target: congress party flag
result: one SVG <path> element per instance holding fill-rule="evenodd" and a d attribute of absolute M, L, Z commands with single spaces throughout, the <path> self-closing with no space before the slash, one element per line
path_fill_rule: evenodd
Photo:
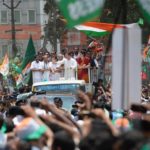
<path fill-rule="evenodd" d="M 0 66 L 0 73 L 4 75 L 2 76 L 7 76 L 9 72 L 9 59 L 7 53 L 6 53 L 3 61 L 1 65 Z"/>
<path fill-rule="evenodd" d="M 150 0 L 135 0 L 138 2 L 139 6 L 140 7 L 142 12 L 144 16 L 150 24 Z"/>
<path fill-rule="evenodd" d="M 139 24 L 139 21 L 138 23 L 124 24 L 114 24 L 110 23 L 94 22 L 86 22 L 86 23 L 79 25 L 74 26 L 76 29 L 80 31 L 85 33 L 87 36 L 94 37 L 100 37 L 110 33 L 115 29 L 118 28 L 130 28 L 136 25 L 137 24 Z"/>
<path fill-rule="evenodd" d="M 67 21 L 67 23 L 68 27 L 72 27 L 79 24 L 86 22 L 99 16 L 102 10 L 105 0 L 56 0 L 57 3 L 60 10 Z"/>
<path fill-rule="evenodd" d="M 16 83 L 17 87 L 21 84 L 24 84 L 25 82 L 25 77 L 28 77 L 30 74 L 30 69 L 31 63 L 28 63 L 24 69 L 23 69 L 22 73 L 18 75 L 16 79 Z M 28 82 L 28 81 L 27 80 L 27 82 Z"/>
<path fill-rule="evenodd" d="M 115 28 L 123 28 L 124 26 L 125 25 L 117 24 L 104 23 L 98 22 L 86 22 L 86 23 L 79 25 L 75 26 L 76 29 L 81 31 L 83 32 L 88 36 L 94 37 L 98 37 L 103 36 L 111 32 L 113 32 L 111 31 Z"/>

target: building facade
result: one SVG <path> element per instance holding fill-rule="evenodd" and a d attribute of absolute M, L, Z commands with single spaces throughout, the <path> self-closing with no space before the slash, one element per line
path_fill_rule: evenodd
<path fill-rule="evenodd" d="M 44 0 L 22 0 L 19 6 L 15 9 L 14 14 L 15 19 L 16 37 L 16 44 L 18 49 L 21 54 L 24 54 L 25 51 L 27 46 L 30 35 L 32 35 L 34 43 L 36 50 L 40 49 L 42 46 L 42 42 L 41 37 L 43 34 L 43 30 L 44 26 L 47 21 L 47 17 L 44 13 L 43 11 L 44 5 Z M 12 52 L 11 48 L 12 46 L 11 33 L 11 10 L 4 6 L 2 2 L 0 2 L 0 56 L 3 57 L 6 52 L 7 52 L 10 56 Z M 5 0 L 5 1 L 10 7 L 10 1 L 12 0 Z M 20 0 L 14 0 L 14 3 L 16 3 Z"/>
<path fill-rule="evenodd" d="M 66 48 L 70 51 L 74 50 L 75 49 L 80 49 L 80 50 L 84 48 L 87 48 L 87 44 L 88 44 L 87 40 L 87 36 L 83 33 L 75 29 L 70 29 L 72 30 L 68 30 L 68 32 L 66 32 L 62 38 L 61 43 L 61 49 L 65 49 Z"/>

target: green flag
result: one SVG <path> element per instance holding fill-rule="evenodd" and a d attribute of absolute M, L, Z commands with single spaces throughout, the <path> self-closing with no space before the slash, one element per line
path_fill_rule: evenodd
<path fill-rule="evenodd" d="M 144 16 L 150 24 L 150 0 L 135 0 L 138 2 L 139 6 L 140 7 L 142 12 Z"/>
<path fill-rule="evenodd" d="M 65 18 L 66 18 L 68 27 L 72 27 L 74 26 L 88 21 L 99 16 L 104 4 L 104 1 L 106 0 L 56 0 L 57 3 L 60 10 Z"/>
<path fill-rule="evenodd" d="M 28 63 L 33 61 L 36 53 L 34 45 L 32 38 L 32 36 L 30 36 L 28 43 L 28 45 L 26 51 L 25 56 L 22 62 L 21 67 L 22 70 L 25 68 Z"/>

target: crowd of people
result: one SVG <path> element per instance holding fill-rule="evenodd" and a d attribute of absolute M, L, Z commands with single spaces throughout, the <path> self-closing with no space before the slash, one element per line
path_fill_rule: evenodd
<path fill-rule="evenodd" d="M 17 95 L 20 94 L 31 91 L 31 88 L 26 86 L 19 89 L 18 93 L 14 93 L 3 99 L 0 103 L 0 150 L 150 150 L 150 104 L 145 100 L 149 100 L 149 91 L 147 87 L 143 87 L 142 95 L 141 104 L 132 104 L 129 110 L 112 110 L 111 107 L 112 96 L 111 87 L 109 84 L 104 87 L 103 82 L 104 81 L 100 80 L 94 84 L 95 88 L 95 92 L 93 95 L 90 93 L 85 93 L 79 90 L 76 96 L 77 96 L 77 100 L 72 106 L 72 110 L 67 110 L 63 108 L 63 101 L 58 97 L 54 98 L 54 103 L 49 103 L 47 99 L 43 97 L 40 101 L 34 96 L 21 98 L 16 100 Z"/>
<path fill-rule="evenodd" d="M 102 63 L 101 62 L 101 52 L 94 54 L 93 53 L 91 57 L 91 53 L 86 51 L 85 49 L 84 49 L 80 51 L 70 52 L 66 52 L 62 54 L 58 54 L 46 52 L 44 53 L 40 51 L 36 56 L 34 61 L 33 61 L 31 65 L 31 69 L 33 77 L 33 83 L 37 82 L 46 81 L 52 81 L 59 80 L 63 78 L 68 80 L 69 79 L 74 79 L 85 80 L 88 84 L 89 80 L 89 73 L 88 69 L 92 68 L 93 70 L 101 67 Z"/>
<path fill-rule="evenodd" d="M 102 51 L 93 54 L 85 50 L 80 51 L 68 52 L 56 55 L 55 53 L 43 52 L 39 51 L 31 65 L 31 69 L 33 77 L 33 83 L 44 81 L 53 81 L 63 79 L 82 79 L 89 83 L 88 69 L 96 69 L 100 70 L 98 77 L 99 79 L 93 79 L 92 82 L 95 90 L 94 93 L 85 93 L 79 90 L 76 94 L 76 100 L 72 106 L 71 110 L 66 110 L 63 106 L 63 100 L 59 97 L 55 97 L 52 104 L 43 96 L 40 100 L 36 98 L 35 93 L 31 92 L 31 87 L 26 85 L 13 92 L 8 94 L 7 90 L 3 90 L 2 96 L 0 103 L 0 150 L 150 150 L 150 93 L 149 86 L 142 86 L 141 104 L 132 104 L 128 110 L 112 110 L 111 106 L 112 98 L 112 91 L 110 82 L 104 85 L 104 81 L 101 77 L 101 71 L 103 63 Z M 19 96 L 23 94 L 28 92 L 28 96 Z"/>

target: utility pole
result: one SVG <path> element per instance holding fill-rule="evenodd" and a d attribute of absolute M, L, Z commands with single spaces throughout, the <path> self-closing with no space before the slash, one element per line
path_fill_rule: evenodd
<path fill-rule="evenodd" d="M 11 10 L 11 26 L 12 40 L 12 52 L 13 58 L 15 56 L 17 52 L 16 39 L 16 34 L 15 25 L 15 21 L 14 10 L 18 7 L 21 2 L 21 0 L 19 0 L 15 5 L 14 0 L 10 0 L 10 6 L 4 2 L 6 1 L 4 0 L 3 1 L 3 5 L 7 7 L 7 8 Z"/>

